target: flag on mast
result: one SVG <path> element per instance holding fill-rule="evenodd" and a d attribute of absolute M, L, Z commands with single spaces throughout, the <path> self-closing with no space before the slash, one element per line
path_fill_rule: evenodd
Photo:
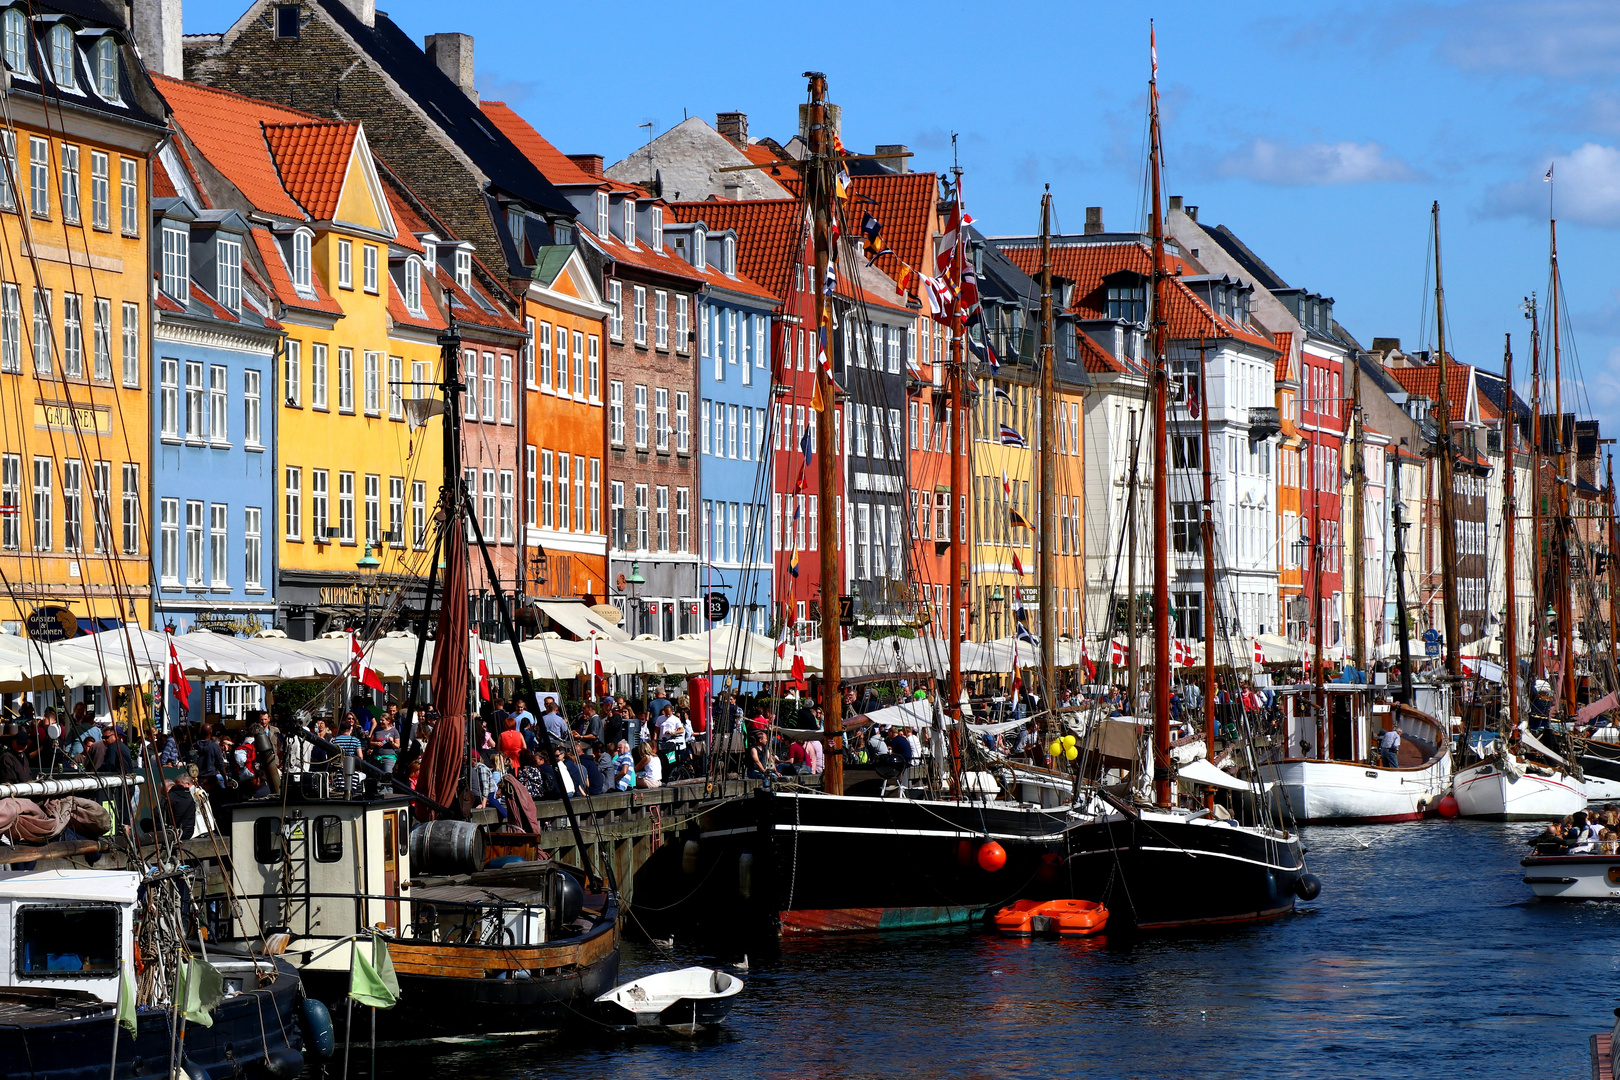
<path fill-rule="evenodd" d="M 367 664 L 364 653 L 355 633 L 351 629 L 350 633 L 351 651 L 351 674 L 357 682 L 381 693 L 384 689 L 383 680 L 378 672 Z"/>
<path fill-rule="evenodd" d="M 170 690 L 177 699 L 181 707 L 189 712 L 189 704 L 190 686 L 177 652 L 171 631 L 167 635 L 169 656 L 166 671 L 166 677 Z"/>

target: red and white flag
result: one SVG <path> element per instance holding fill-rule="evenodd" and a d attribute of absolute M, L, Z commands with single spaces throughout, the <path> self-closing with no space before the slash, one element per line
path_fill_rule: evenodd
<path fill-rule="evenodd" d="M 1024 576 L 1025 572 L 1018 555 L 1015 552 L 1012 556 L 1012 561 L 1015 574 L 1019 577 Z"/>
<path fill-rule="evenodd" d="M 1266 660 L 1263 648 L 1260 641 L 1257 637 L 1253 643 L 1253 655 L 1254 663 L 1261 665 L 1265 664 Z"/>
<path fill-rule="evenodd" d="M 1116 640 L 1110 640 L 1110 648 L 1109 663 L 1114 666 L 1118 666 L 1126 662 L 1126 650 L 1124 645 L 1120 642 Z"/>
<path fill-rule="evenodd" d="M 474 649 L 474 673 L 476 677 L 480 699 L 484 701 L 491 701 L 491 694 L 488 663 L 482 648 L 482 641 L 477 635 L 473 635 Z"/>
<path fill-rule="evenodd" d="M 170 690 L 177 699 L 181 707 L 189 711 L 189 702 L 190 686 L 177 653 L 172 633 L 167 634 L 169 654 L 166 675 Z"/>
<path fill-rule="evenodd" d="M 351 649 L 351 675 L 358 682 L 378 692 L 384 691 L 383 680 L 378 672 L 367 664 L 363 650 L 355 633 L 350 631 Z"/>

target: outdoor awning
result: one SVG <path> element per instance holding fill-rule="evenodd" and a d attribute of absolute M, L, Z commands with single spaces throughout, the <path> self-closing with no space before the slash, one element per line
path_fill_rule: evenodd
<path fill-rule="evenodd" d="M 542 601 L 535 604 L 540 611 L 565 629 L 583 639 L 587 639 L 594 635 L 612 641 L 631 641 L 631 635 L 608 622 L 580 603 L 551 602 Z"/>

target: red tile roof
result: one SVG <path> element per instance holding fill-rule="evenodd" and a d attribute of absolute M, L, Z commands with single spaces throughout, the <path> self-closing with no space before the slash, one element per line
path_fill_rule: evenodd
<path fill-rule="evenodd" d="M 284 186 L 316 221 L 325 221 L 334 218 L 359 128 L 359 124 L 314 121 L 294 123 L 263 123 L 263 131 Z"/>
<path fill-rule="evenodd" d="M 395 223 L 395 244 L 420 255 L 425 251 L 415 234 L 431 232 L 449 239 L 455 239 L 423 220 L 392 185 L 384 183 L 383 188 L 387 203 Z"/>
<path fill-rule="evenodd" d="M 402 289 L 391 287 L 388 291 L 388 312 L 393 323 L 420 329 L 441 330 L 447 328 L 448 322 L 436 302 L 430 289 L 425 288 L 421 290 L 424 315 L 420 316 L 410 313 L 403 302 Z"/>
<path fill-rule="evenodd" d="M 1402 367 L 1385 369 L 1408 393 L 1438 402 L 1440 370 L 1438 364 L 1418 367 Z M 1447 390 L 1451 405 L 1454 410 L 1461 406 L 1473 371 L 1472 367 L 1447 358 Z M 1453 412 L 1454 420 L 1458 414 Z"/>
<path fill-rule="evenodd" d="M 576 163 L 559 151 L 531 125 L 503 102 L 487 101 L 479 103 L 482 112 L 529 160 L 552 185 L 576 185 L 599 184 L 600 180 L 587 173 Z"/>
<path fill-rule="evenodd" d="M 449 298 L 452 312 L 459 322 L 505 330 L 520 334 L 524 332 L 524 326 L 504 311 L 500 305 L 492 302 L 485 291 L 474 281 L 474 287 L 495 310 L 489 311 L 456 285 L 453 277 L 441 268 L 435 268 L 435 276 Z"/>
<path fill-rule="evenodd" d="M 934 273 L 933 250 L 937 181 L 934 173 L 901 173 L 857 176 L 852 179 L 851 194 L 844 211 L 842 230 L 845 236 L 860 237 L 864 215 L 869 212 L 882 226 L 881 236 L 895 256 L 879 258 L 875 266 L 894 277 L 900 272 L 895 257 L 922 273 Z M 914 280 L 908 289 L 908 296 L 917 297 L 920 284 Z"/>
<path fill-rule="evenodd" d="M 278 244 L 266 229 L 254 228 L 252 235 L 270 279 L 269 283 L 270 289 L 281 303 L 288 307 L 340 316 L 344 314 L 343 309 L 324 289 L 317 274 L 311 276 L 316 297 L 312 299 L 298 295 L 291 281 Z"/>
<path fill-rule="evenodd" d="M 792 287 L 792 267 L 803 259 L 809 233 L 804 224 L 804 205 L 796 199 L 733 201 L 713 199 L 699 202 L 671 203 L 668 208 L 674 220 L 686 223 L 701 221 L 714 230 L 735 230 L 739 238 L 739 270 L 773 296 L 786 297 Z"/>
<path fill-rule="evenodd" d="M 1106 316 L 1106 291 L 1103 278 L 1124 269 L 1146 276 L 1153 272 L 1152 252 L 1142 241 L 1099 243 L 1062 244 L 1052 247 L 1053 273 L 1077 285 L 1069 310 L 1082 318 L 1101 318 Z M 1255 328 L 1218 316 L 1185 284 L 1172 279 L 1165 304 L 1171 338 L 1179 340 L 1228 336 L 1276 352 L 1279 344 Z M 999 250 L 1024 272 L 1032 275 L 1039 271 L 1040 251 L 1036 245 L 1002 244 Z M 1196 274 L 1198 270 L 1172 253 L 1166 255 L 1171 274 Z"/>
<path fill-rule="evenodd" d="M 175 123 L 201 154 L 261 212 L 303 221 L 308 215 L 288 191 L 272 157 L 262 124 L 300 124 L 320 119 L 222 90 L 153 74 L 155 85 L 170 107 Z"/>
<path fill-rule="evenodd" d="M 163 310 L 178 313 L 184 313 L 186 309 L 177 302 L 164 293 L 160 291 L 156 294 L 156 306 Z"/>
<path fill-rule="evenodd" d="M 178 191 L 163 164 L 158 158 L 154 157 L 152 161 L 153 174 L 152 189 L 153 196 L 161 198 L 178 197 Z"/>
<path fill-rule="evenodd" d="M 751 143 L 741 151 L 753 163 L 763 165 L 785 160 L 768 146 L 758 143 Z M 773 180 L 784 185 L 790 181 L 798 181 L 800 177 L 799 171 L 795 166 L 783 164 L 776 167 L 776 171 L 769 174 Z"/>
<path fill-rule="evenodd" d="M 1076 329 L 1076 337 L 1086 370 L 1090 373 L 1125 373 L 1131 369 L 1115 358 L 1094 339 L 1082 331 Z"/>

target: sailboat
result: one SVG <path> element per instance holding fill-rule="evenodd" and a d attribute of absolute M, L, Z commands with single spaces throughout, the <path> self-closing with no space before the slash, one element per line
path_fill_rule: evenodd
<path fill-rule="evenodd" d="M 1504 675 L 1505 710 L 1500 710 L 1495 738 L 1464 738 L 1476 762 L 1460 766 L 1453 781 L 1460 816 L 1512 820 L 1557 820 L 1585 808 L 1589 797 L 1579 762 L 1572 762 L 1539 740 L 1520 719 L 1513 562 L 1509 561 L 1507 575 L 1509 595 L 1506 669 Z M 1532 502 L 1536 541 L 1533 554 L 1538 592 L 1535 608 L 1539 625 L 1543 581 L 1553 594 L 1550 600 L 1557 617 L 1560 671 L 1552 710 L 1563 704 L 1571 718 L 1575 711 L 1572 627 L 1569 604 L 1569 516 L 1567 488 L 1560 480 L 1568 474 L 1563 434 L 1561 347 L 1559 341 L 1559 282 L 1555 222 L 1551 223 L 1551 287 L 1549 297 L 1554 360 L 1557 472 L 1553 482 L 1555 514 L 1548 559 L 1543 563 L 1541 552 L 1544 477 L 1539 323 L 1534 305 L 1530 305 L 1532 362 Z M 1516 502 L 1507 486 L 1508 539 L 1512 542 Z M 1505 391 L 1511 420 L 1513 393 L 1509 349 Z M 1506 483 L 1512 485 L 1513 455 L 1511 438 L 1506 444 Z M 1438 208 L 1435 204 L 1437 299 L 1439 271 Z M 1531 673 L 1540 670 L 1540 648 Z M 1452 539 L 1449 530 L 1442 535 L 1443 544 Z"/>

